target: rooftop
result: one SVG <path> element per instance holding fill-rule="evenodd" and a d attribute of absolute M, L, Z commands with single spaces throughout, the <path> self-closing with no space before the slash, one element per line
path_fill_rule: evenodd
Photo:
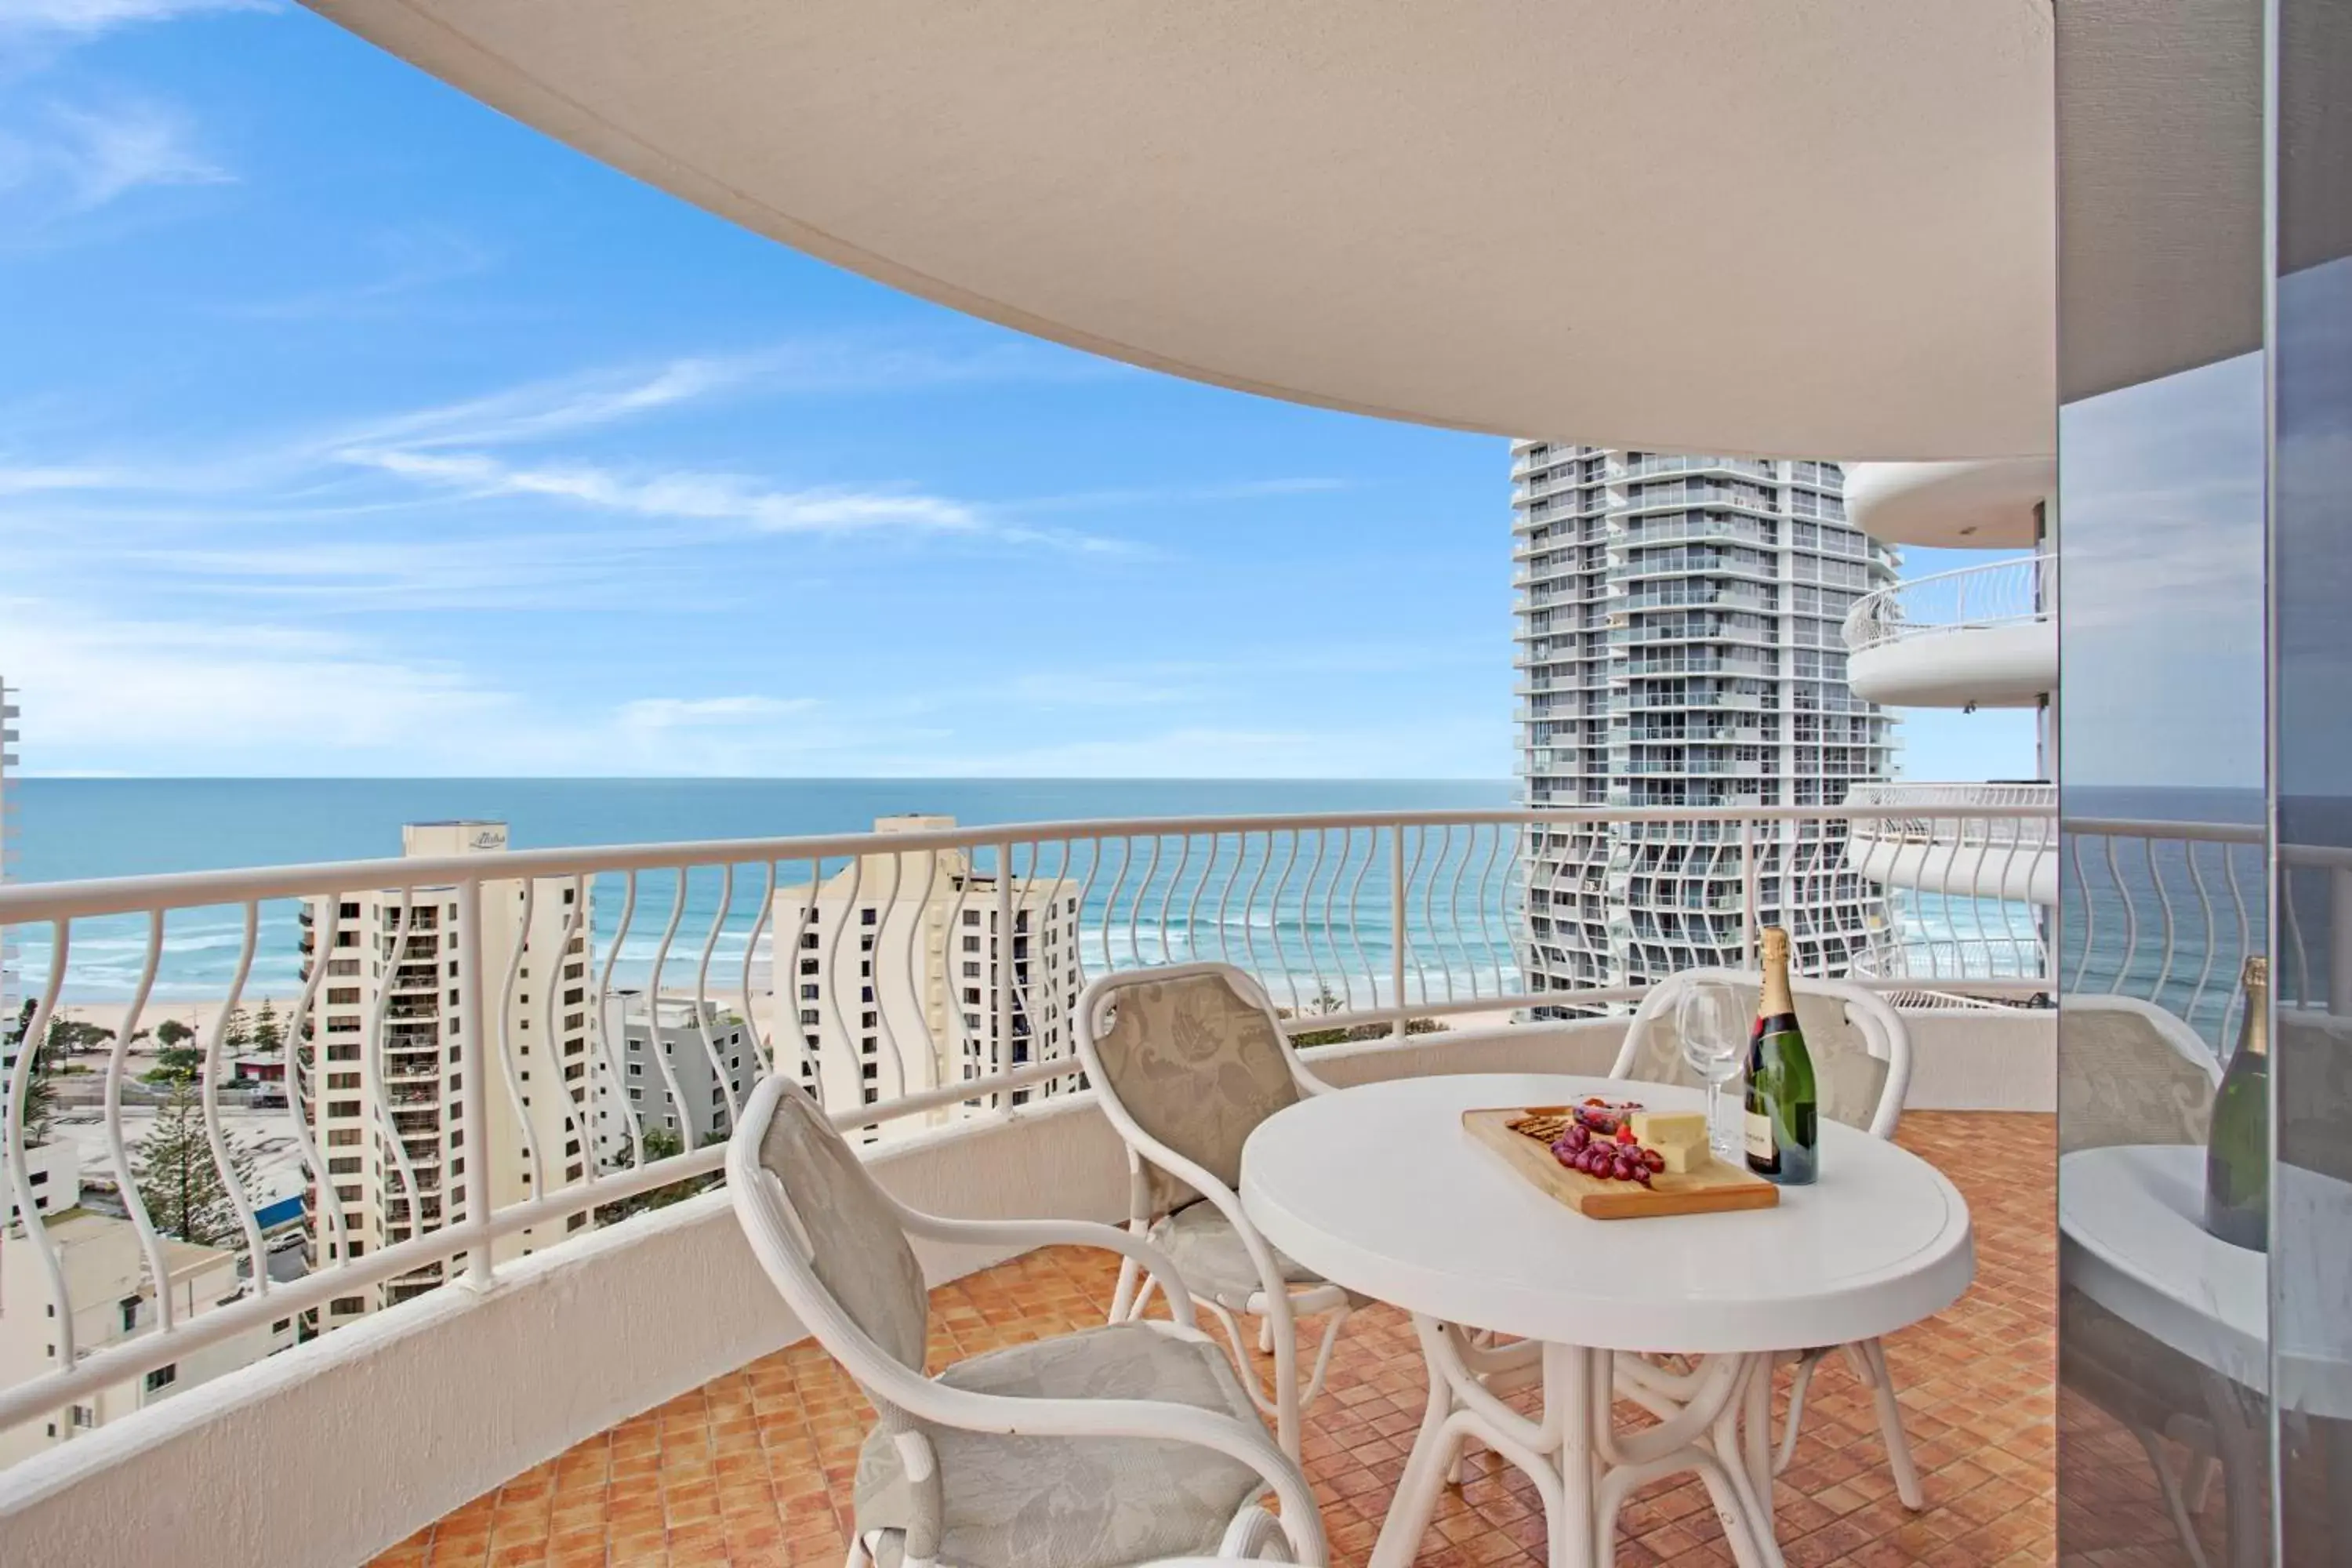
<path fill-rule="evenodd" d="M 1964 1193 L 1978 1227 L 1976 1285 L 1952 1309 L 1887 1341 L 1929 1506 L 1914 1516 L 1894 1498 L 1866 1392 L 1841 1368 L 1825 1369 L 1813 1386 L 1800 1447 L 1777 1491 L 1782 1543 L 1790 1568 L 2045 1566 L 2054 1561 L 2054 1288 L 2052 1116 L 2032 1113 L 1913 1111 L 1898 1141 L 1937 1164 Z M 377 1559 L 379 1568 L 483 1565 L 837 1565 L 845 1549 L 854 1459 L 872 1416 L 855 1384 L 812 1342 L 760 1359 L 600 1434 L 477 1499 Z M 1384 1305 L 1362 1312 L 1341 1339 L 1328 1394 L 1308 1407 L 1304 1454 L 1339 1565 L 1363 1563 L 1398 1479 L 1425 1397 L 1419 1355 L 1404 1315 Z M 933 1290 L 929 1355 L 933 1369 L 982 1351 L 1101 1322 L 1118 1271 L 1108 1254 L 1049 1247 Z M 1544 1562 L 1541 1510 L 1524 1476 L 1489 1453 L 1478 1453 L 1459 1492 L 1450 1492 L 1417 1561 L 1433 1568 L 1518 1568 Z M 1640 1491 L 1625 1514 L 1617 1562 L 1625 1568 L 1728 1563 L 1730 1557 L 1699 1483 L 1685 1475 Z M 2122 1454 L 2103 1479 L 2116 1509 L 2143 1508 L 2155 1532 L 2166 1529 L 2144 1458 L 2118 1430 Z"/>

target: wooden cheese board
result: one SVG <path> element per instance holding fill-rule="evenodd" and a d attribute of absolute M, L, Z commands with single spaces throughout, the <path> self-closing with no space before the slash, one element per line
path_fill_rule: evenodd
<path fill-rule="evenodd" d="M 1741 1167 L 1713 1159 L 1689 1174 L 1657 1173 L 1647 1187 L 1636 1182 L 1606 1180 L 1562 1166 L 1546 1143 L 1510 1130 L 1508 1123 L 1532 1112 L 1562 1108 L 1515 1108 L 1465 1110 L 1461 1118 L 1466 1133 L 1494 1150 L 1529 1180 L 1562 1204 L 1592 1219 L 1620 1219 L 1765 1208 L 1778 1205 L 1779 1187 Z"/>

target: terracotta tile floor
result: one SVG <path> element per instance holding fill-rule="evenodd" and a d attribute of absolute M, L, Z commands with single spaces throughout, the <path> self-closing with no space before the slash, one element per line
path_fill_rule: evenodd
<path fill-rule="evenodd" d="M 1790 1568 L 1883 1568 L 1909 1563 L 1952 1568 L 2053 1563 L 2053 1206 L 2047 1183 L 2053 1130 L 2049 1116 L 1913 1112 L 1900 1141 L 1943 1168 L 1968 1198 L 1977 1225 L 1979 1279 L 1959 1304 L 1887 1342 L 1929 1506 L 1913 1515 L 1894 1496 L 1867 1393 L 1834 1361 L 1816 1379 L 1796 1460 L 1780 1479 L 1775 1504 Z M 765 1358 L 604 1433 L 489 1492 L 377 1559 L 384 1568 L 457 1564 L 838 1564 L 844 1552 L 853 1458 L 868 1423 L 863 1398 L 818 1348 L 804 1344 Z M 1384 1307 L 1359 1315 L 1343 1337 L 1326 1396 L 1310 1409 L 1303 1450 L 1339 1564 L 1365 1560 L 1419 1421 L 1426 1387 L 1410 1326 Z M 998 1345 L 1100 1322 L 1116 1269 L 1107 1254 L 1051 1248 L 934 1291 L 931 1354 L 935 1365 Z M 1532 1488 L 1511 1468 L 1482 1451 L 1423 1543 L 1420 1568 L 1516 1568 L 1542 1562 L 1542 1522 Z M 1618 1563 L 1727 1564 L 1732 1560 L 1697 1481 L 1670 1479 L 1637 1494 L 1621 1517 Z M 2117 1462 L 2114 1484 L 2157 1497 L 2146 1472 Z"/>

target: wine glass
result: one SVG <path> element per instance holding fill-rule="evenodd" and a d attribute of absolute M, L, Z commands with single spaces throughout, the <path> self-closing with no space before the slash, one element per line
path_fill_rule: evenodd
<path fill-rule="evenodd" d="M 1707 1084 L 1707 1121 L 1709 1148 L 1719 1158 L 1729 1161 L 1742 1156 L 1744 1143 L 1736 1128 L 1727 1125 L 1720 1112 L 1722 1089 L 1743 1072 L 1747 1031 L 1739 994 L 1730 984 L 1718 980 L 1700 980 L 1685 984 L 1675 1005 L 1676 1025 L 1684 1059 Z"/>

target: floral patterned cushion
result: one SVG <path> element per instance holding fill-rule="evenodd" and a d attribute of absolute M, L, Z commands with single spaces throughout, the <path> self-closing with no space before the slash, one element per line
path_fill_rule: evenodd
<path fill-rule="evenodd" d="M 1888 1064 L 1872 1054 L 1860 1028 L 1848 1018 L 1844 1002 L 1838 997 L 1798 991 L 1794 997 L 1800 1023 L 1815 1071 L 1818 1111 L 1822 1118 L 1866 1130 L 1874 1118 L 1885 1084 Z M 1705 1085 L 1684 1058 L 1675 1017 L 1670 1006 L 1643 1022 L 1629 1077 L 1639 1080 L 1699 1087 Z M 1743 1016 L 1752 1015 L 1758 988 L 1752 984 L 1738 989 L 1744 1001 Z"/>
<path fill-rule="evenodd" d="M 2164 1010 L 2132 997 L 2070 994 L 2061 998 L 2058 1034 L 2058 1121 L 2061 1152 L 2110 1145 L 2204 1143 L 2218 1078 L 2210 1052 L 2186 1025 Z"/>
<path fill-rule="evenodd" d="M 1170 1255 L 1180 1279 L 1192 1295 L 1213 1300 L 1232 1310 L 1244 1310 L 1250 1299 L 1265 1286 L 1232 1222 L 1212 1203 L 1201 1199 L 1163 1218 L 1151 1229 L 1149 1238 Z M 1288 1284 L 1320 1284 L 1321 1278 L 1276 1249 L 1270 1249 L 1282 1279 Z"/>
<path fill-rule="evenodd" d="M 1066 1438 L 982 1434 L 925 1426 L 939 1465 L 938 1560 L 961 1568 L 1096 1568 L 1214 1552 L 1237 1511 L 1264 1488 L 1255 1471 L 1203 1447 L 1160 1439 Z M 1255 1413 L 1221 1350 L 1202 1341 L 1181 1339 L 1143 1323 L 1087 1331 L 983 1354 L 948 1367 L 938 1381 L 980 1393 L 1044 1398 L 1150 1399 L 1192 1405 L 1256 1425 Z M 898 1448 L 879 1426 L 861 1450 L 855 1489 L 856 1530 L 889 1531 L 876 1545 L 882 1568 L 894 1568 L 904 1552 L 904 1533 L 919 1529 L 917 1490 L 907 1484 Z"/>
<path fill-rule="evenodd" d="M 797 1087 L 781 1095 L 761 1146 L 761 1163 L 779 1179 L 788 1205 L 805 1237 L 813 1269 L 820 1282 L 884 1352 L 906 1365 L 920 1371 L 926 1352 L 929 1300 L 925 1280 L 896 1214 L 865 1166 L 806 1093 Z"/>
<path fill-rule="evenodd" d="M 1152 1137 L 1201 1165 L 1230 1188 L 1238 1184 L 1243 1144 L 1262 1121 L 1300 1098 L 1275 1022 L 1215 973 L 1171 979 L 1138 981 L 1117 990 L 1112 1024 L 1095 1042 L 1108 1081 L 1103 1085 Z M 1178 1194 L 1168 1192 L 1161 1207 L 1173 1207 Z"/>

